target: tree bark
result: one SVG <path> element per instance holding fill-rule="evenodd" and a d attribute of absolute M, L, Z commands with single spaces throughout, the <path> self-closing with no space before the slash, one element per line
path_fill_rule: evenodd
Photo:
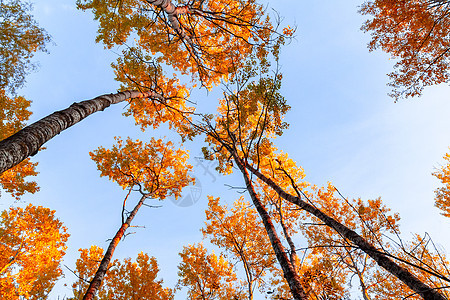
<path fill-rule="evenodd" d="M 161 99 L 161 96 L 151 92 L 127 91 L 114 94 L 108 94 L 100 96 L 90 100 L 74 103 L 68 108 L 64 110 L 55 112 L 28 126 L 0 142 L 0 174 L 18 164 L 29 156 L 36 154 L 42 145 L 64 130 L 79 122 L 88 116 L 96 112 L 101 111 L 113 104 L 116 104 L 134 98 L 152 97 Z"/>
<path fill-rule="evenodd" d="M 180 14 L 184 14 L 189 12 L 189 8 L 186 6 L 178 7 L 173 4 L 170 0 L 146 0 L 148 3 L 159 7 L 167 14 L 169 22 L 171 26 L 180 37 L 190 46 L 192 51 L 195 51 L 194 45 L 191 38 L 187 35 L 181 26 L 180 22 L 178 20 L 177 16 Z"/>
<path fill-rule="evenodd" d="M 252 184 L 247 170 L 240 162 L 236 160 L 239 168 L 244 177 L 246 187 L 257 210 L 262 220 L 267 233 L 278 261 L 283 271 L 284 276 L 288 284 L 294 299 L 299 300 L 306 300 L 308 298 L 303 288 L 299 277 L 294 267 L 291 263 L 279 238 L 270 217 L 258 196 Z"/>
<path fill-rule="evenodd" d="M 116 247 L 124 235 L 126 230 L 130 226 L 131 222 L 144 202 L 148 197 L 148 195 L 143 195 L 138 203 L 127 218 L 125 222 L 123 223 L 110 243 L 108 248 L 102 260 L 96 273 L 90 283 L 89 287 L 84 296 L 82 300 L 89 300 L 94 299 L 94 297 L 97 292 L 106 273 L 110 262 Z"/>
<path fill-rule="evenodd" d="M 279 213 L 280 219 L 280 224 L 283 230 L 283 232 L 290 249 L 290 259 L 291 263 L 295 270 L 297 270 L 298 255 L 297 254 L 295 245 L 291 237 L 285 224 L 284 224 L 281 208 L 277 208 Z"/>
<path fill-rule="evenodd" d="M 415 292 L 423 298 L 427 300 L 447 300 L 447 298 L 442 295 L 436 290 L 430 287 L 421 281 L 406 269 L 400 266 L 387 256 L 381 252 L 354 231 L 327 215 L 312 205 L 295 196 L 288 194 L 282 189 L 271 179 L 264 175 L 247 163 L 245 166 L 248 170 L 273 189 L 284 199 L 298 206 L 302 209 L 310 213 L 318 218 L 328 226 L 334 229 L 344 237 L 354 243 L 360 249 L 366 253 L 388 272 L 395 276 Z"/>

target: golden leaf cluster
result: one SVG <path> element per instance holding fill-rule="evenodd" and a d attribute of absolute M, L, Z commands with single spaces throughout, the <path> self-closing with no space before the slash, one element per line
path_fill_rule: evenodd
<path fill-rule="evenodd" d="M 108 270 L 97 294 L 96 299 L 100 300 L 115 299 L 113 300 L 130 299 L 157 300 L 169 300 L 173 299 L 173 290 L 168 288 L 163 288 L 163 280 L 157 279 L 159 268 L 155 258 L 141 252 L 134 262 L 129 258 L 123 260 L 123 262 L 116 260 L 110 264 Z M 103 249 L 94 245 L 87 249 L 79 249 L 80 257 L 76 262 L 76 273 L 79 277 L 77 281 L 72 285 L 74 296 L 68 300 L 81 300 L 89 285 L 89 282 L 94 275 L 103 257 Z"/>
<path fill-rule="evenodd" d="M 187 185 L 194 180 L 186 174 L 193 167 L 187 164 L 188 154 L 181 149 L 173 149 L 173 144 L 170 142 L 165 143 L 160 139 L 157 140 L 152 137 L 148 144 L 138 140 L 134 141 L 129 138 L 126 141 L 116 138 L 117 143 L 110 149 L 106 149 L 102 147 L 90 153 L 91 157 L 97 164 L 102 176 L 106 176 L 120 185 L 123 189 L 130 188 L 138 185 L 142 192 L 149 193 L 154 198 L 164 199 L 171 194 L 177 198 L 180 194 L 183 187 Z"/>
<path fill-rule="evenodd" d="M 39 206 L 29 205 L 25 208 L 11 208 L 1 213 L 0 228 L 0 294 L 3 299 L 41 299 L 46 297 L 62 274 L 60 263 L 65 253 L 68 236 L 67 230 L 55 216 L 55 211 Z"/>

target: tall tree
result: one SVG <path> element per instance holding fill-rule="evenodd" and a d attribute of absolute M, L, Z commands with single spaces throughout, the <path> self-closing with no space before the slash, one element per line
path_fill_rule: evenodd
<path fill-rule="evenodd" d="M 395 65 L 395 71 L 389 74 L 391 82 L 389 84 L 393 89 L 391 95 L 395 100 L 421 95 L 424 87 L 449 81 L 450 44 L 449 40 L 450 32 L 450 2 L 446 1 L 432 0 L 372 0 L 363 2 L 360 10 L 361 14 L 373 17 L 362 26 L 362 30 L 371 34 L 372 38 L 368 46 L 371 51 L 380 48 L 399 61 Z"/>
<path fill-rule="evenodd" d="M 104 255 L 96 273 L 90 282 L 89 286 L 83 298 L 84 300 L 93 299 L 100 286 L 103 279 L 106 273 L 114 252 L 119 242 L 124 236 L 127 229 L 146 199 L 150 198 L 164 200 L 167 196 L 172 195 L 178 198 L 183 187 L 188 185 L 192 180 L 187 174 L 191 166 L 186 163 L 187 157 L 187 153 L 181 149 L 173 150 L 170 142 L 166 144 L 161 140 L 150 139 L 150 143 L 146 144 L 140 141 L 135 142 L 128 138 L 125 143 L 117 137 L 117 145 L 113 145 L 111 150 L 101 147 L 90 155 L 97 164 L 97 168 L 101 171 L 101 176 L 107 176 L 112 180 L 116 182 L 124 189 L 129 189 L 129 192 L 123 203 L 121 226 L 111 241 L 107 250 Z M 126 203 L 129 195 L 135 188 L 141 195 L 140 199 L 132 211 L 126 214 Z"/>
<path fill-rule="evenodd" d="M 3 299 L 45 299 L 56 282 L 62 275 L 60 263 L 65 253 L 68 236 L 67 230 L 59 220 L 55 218 L 55 212 L 43 207 L 29 204 L 26 208 L 11 208 L 2 212 L 0 218 L 0 293 Z"/>
<path fill-rule="evenodd" d="M 277 42 L 277 47 L 265 53 L 264 59 L 259 60 L 257 56 L 249 60 L 244 68 L 238 71 L 236 77 L 230 82 L 235 85 L 236 93 L 231 93 L 220 100 L 217 116 L 205 116 L 205 124 L 197 127 L 200 131 L 207 133 L 206 141 L 212 146 L 210 150 L 205 148 L 204 152 L 207 159 L 217 158 L 219 162 L 219 171 L 226 173 L 232 172 L 233 161 L 243 175 L 246 188 L 257 211 L 260 216 L 270 240 L 272 248 L 281 267 L 284 275 L 290 287 L 294 299 L 306 299 L 307 295 L 301 285 L 300 279 L 294 267 L 288 257 L 271 218 L 251 177 L 243 162 L 248 159 L 253 160 L 258 165 L 271 150 L 270 138 L 280 134 L 288 125 L 282 121 L 283 115 L 290 108 L 279 92 L 281 85 L 281 74 L 269 75 L 271 63 L 278 61 L 279 48 L 284 42 L 282 36 Z M 273 61 L 268 60 L 271 53 Z"/>

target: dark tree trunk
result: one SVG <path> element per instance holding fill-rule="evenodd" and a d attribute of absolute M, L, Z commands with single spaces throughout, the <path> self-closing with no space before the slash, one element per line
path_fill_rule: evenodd
<path fill-rule="evenodd" d="M 130 226 L 131 222 L 144 202 L 148 197 L 148 195 L 143 195 L 138 203 L 127 218 L 125 222 L 123 223 L 110 243 L 108 248 L 102 260 L 96 273 L 90 283 L 89 287 L 84 296 L 82 300 L 89 300 L 94 299 L 94 297 L 97 292 L 106 273 L 110 262 L 116 247 L 124 235 L 126 230 Z"/>
<path fill-rule="evenodd" d="M 246 164 L 246 168 L 255 175 L 262 181 L 268 185 L 278 193 L 281 197 L 317 217 L 327 225 L 335 230 L 344 237 L 352 242 L 360 249 L 366 253 L 388 272 L 395 276 L 415 292 L 423 298 L 427 300 L 447 300 L 447 298 L 442 295 L 436 290 L 428 286 L 407 270 L 396 263 L 386 255 L 379 251 L 372 245 L 354 231 L 327 215 L 315 207 L 304 201 L 298 197 L 288 194 L 282 189 L 271 179 L 267 177 L 248 164 Z"/>
<path fill-rule="evenodd" d="M 79 122 L 88 116 L 96 112 L 101 111 L 113 104 L 116 104 L 134 98 L 153 97 L 154 95 L 150 93 L 144 93 L 137 91 L 126 91 L 113 94 L 102 95 L 93 99 L 72 104 L 69 108 L 64 110 L 55 112 L 44 118 L 28 126 L 11 136 L 1 141 L 0 142 L 0 174 L 18 164 L 29 156 L 36 154 L 42 145 L 64 130 Z"/>
<path fill-rule="evenodd" d="M 238 166 L 244 177 L 246 187 L 259 214 L 262 220 L 267 233 L 278 261 L 282 269 L 285 278 L 288 283 L 292 295 L 295 300 L 306 300 L 308 298 L 303 288 L 299 277 L 294 267 L 290 261 L 282 244 L 278 236 L 274 226 L 268 213 L 258 196 L 251 182 L 247 169 L 239 162 L 237 162 Z"/>

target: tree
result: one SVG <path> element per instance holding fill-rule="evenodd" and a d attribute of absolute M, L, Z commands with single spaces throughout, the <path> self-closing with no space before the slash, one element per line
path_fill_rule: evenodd
<path fill-rule="evenodd" d="M 417 277 L 410 271 L 394 261 L 395 257 L 391 258 L 392 256 L 378 249 L 356 232 L 325 213 L 313 205 L 311 201 L 305 194 L 300 192 L 296 187 L 295 182 L 286 170 L 279 168 L 288 178 L 292 180 L 292 185 L 297 192 L 297 196 L 290 194 L 281 188 L 275 181 L 278 180 L 268 174 L 266 175 L 262 173 L 257 169 L 246 162 L 241 161 L 240 164 L 245 164 L 246 168 L 260 180 L 272 188 L 284 199 L 296 205 L 303 210 L 318 218 L 327 226 L 338 232 L 342 236 L 367 254 L 382 267 L 388 272 L 395 276 L 416 293 L 425 299 L 445 299 L 445 297 L 434 288 L 429 286 Z"/>
<path fill-rule="evenodd" d="M 399 1 L 391 0 L 377 0 L 373 1 L 364 1 L 359 13 L 373 17 L 362 26 L 362 30 L 371 33 L 372 39 L 368 46 L 371 51 L 379 48 L 388 53 L 394 58 L 399 60 L 395 66 L 395 71 L 389 74 L 391 80 L 389 84 L 393 89 L 391 95 L 396 100 L 421 95 L 424 87 L 449 81 L 449 74 L 448 70 L 450 55 L 450 46 L 448 40 L 450 33 L 450 19 L 448 15 L 450 8 L 450 3 L 446 1 L 432 0 L 403 0 Z"/>
<path fill-rule="evenodd" d="M 109 265 L 109 271 L 105 278 L 104 282 L 100 288 L 97 299 L 101 300 L 112 299 L 120 300 L 121 299 L 146 299 L 151 300 L 155 299 L 159 300 L 173 299 L 173 290 L 168 288 L 163 288 L 163 280 L 158 280 L 157 277 L 159 270 L 157 262 L 155 258 L 141 252 L 137 257 L 136 262 L 132 262 L 130 258 L 125 259 L 122 263 L 116 260 Z M 76 272 L 80 278 L 72 285 L 74 294 L 70 300 L 82 299 L 89 279 L 95 272 L 103 255 L 103 251 L 100 247 L 94 246 L 89 249 L 80 249 L 80 257 L 76 263 Z"/>
<path fill-rule="evenodd" d="M 46 297 L 62 273 L 60 263 L 65 253 L 68 236 L 67 230 L 55 216 L 55 212 L 43 207 L 29 204 L 26 208 L 11 208 L 1 213 L 0 230 L 0 292 L 4 299 L 16 299 L 20 297 L 26 299 L 42 299 Z"/>
<path fill-rule="evenodd" d="M 435 190 L 436 199 L 435 197 L 435 206 L 441 210 L 441 214 L 447 217 L 450 217 L 450 154 L 446 153 L 444 159 L 448 162 L 438 170 L 433 175 L 440 180 L 443 186 Z"/>
<path fill-rule="evenodd" d="M 178 273 L 179 279 L 177 284 L 179 287 L 183 286 L 188 288 L 188 295 L 189 299 L 213 300 L 242 299 L 242 292 L 236 287 L 237 278 L 232 266 L 222 254 L 218 256 L 214 253 L 208 254 L 206 248 L 201 244 L 187 245 L 180 254 L 182 261 L 178 267 Z"/>
<path fill-rule="evenodd" d="M 192 180 L 187 174 L 188 170 L 192 167 L 186 163 L 187 157 L 187 153 L 180 149 L 172 150 L 172 143 L 164 144 L 162 140 L 151 139 L 149 143 L 143 143 L 140 141 L 133 142 L 130 138 L 125 143 L 117 137 L 117 145 L 113 145 L 111 151 L 101 147 L 93 153 L 90 153 L 92 158 L 97 164 L 98 169 L 101 171 L 101 176 L 107 176 L 112 180 L 116 182 L 124 189 L 130 189 L 123 203 L 122 214 L 122 224 L 112 240 L 99 265 L 98 269 L 90 283 L 83 299 L 93 299 L 107 271 L 115 249 L 140 208 L 144 203 L 146 199 L 150 198 L 164 200 L 167 196 L 172 195 L 178 198 L 183 187 L 188 185 Z M 132 211 L 126 214 L 126 204 L 128 197 L 135 187 L 141 195 L 140 199 Z"/>

